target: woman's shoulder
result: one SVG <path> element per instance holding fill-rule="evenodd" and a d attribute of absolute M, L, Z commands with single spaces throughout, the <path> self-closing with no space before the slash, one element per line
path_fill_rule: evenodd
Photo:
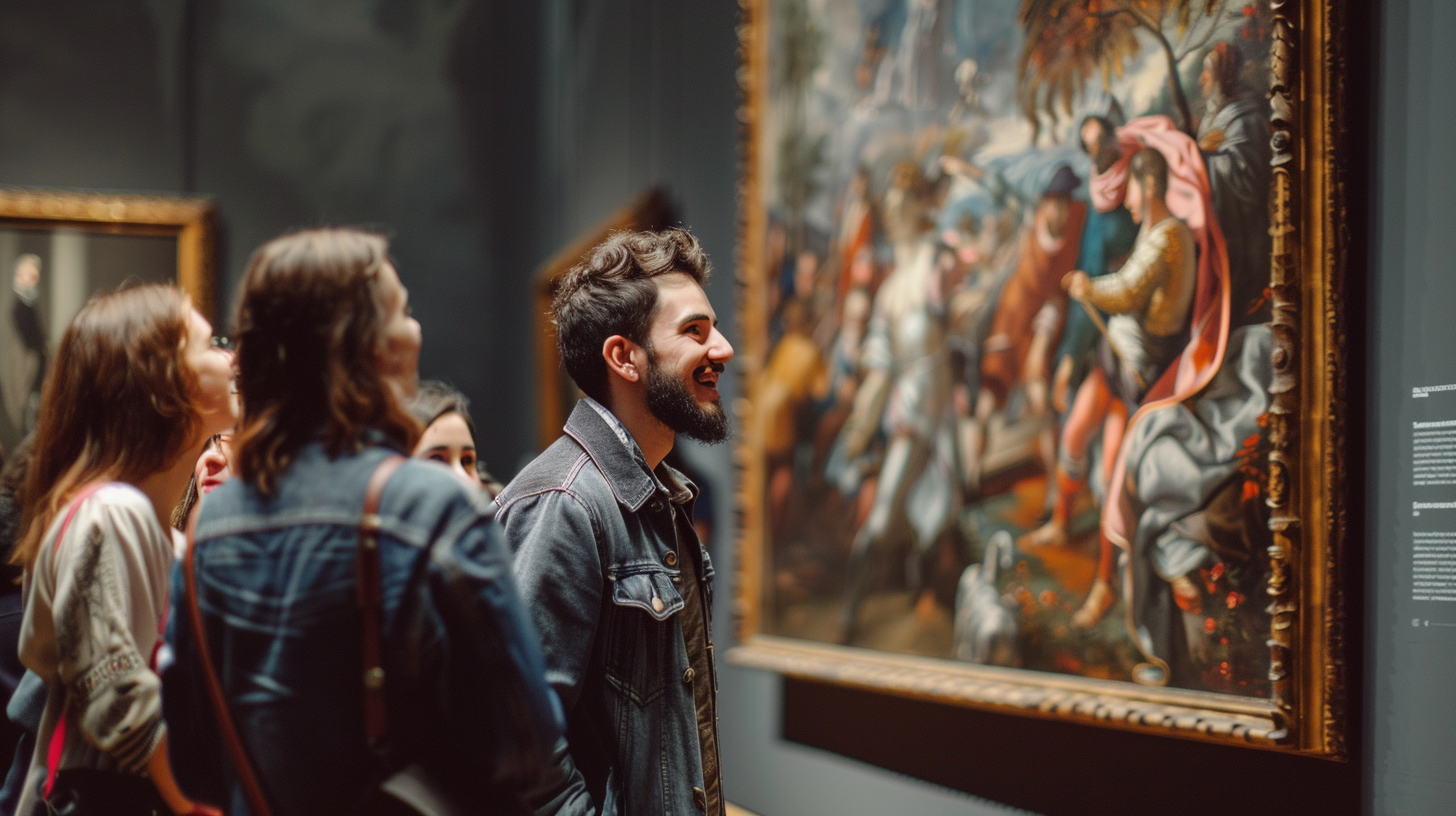
<path fill-rule="evenodd" d="M 171 549 L 171 540 L 147 496 L 134 486 L 114 481 L 95 487 L 77 503 L 75 498 L 61 510 L 46 538 L 45 549 L 77 557 L 84 551 L 89 551 L 91 542 L 110 541 L 145 550 L 159 544 Z M 56 539 L 64 533 L 64 542 Z"/>
<path fill-rule="evenodd" d="M 78 519 L 106 525 L 119 532 L 133 532 L 151 537 L 165 537 L 166 529 L 162 526 L 148 497 L 133 485 L 120 482 L 112 482 L 101 485 L 76 509 Z"/>

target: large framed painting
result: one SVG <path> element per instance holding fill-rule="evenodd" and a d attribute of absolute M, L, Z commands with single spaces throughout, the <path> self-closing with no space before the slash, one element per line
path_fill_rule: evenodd
<path fill-rule="evenodd" d="M 739 406 L 742 525 L 738 662 L 797 676 L 960 704 L 1338 758 L 1344 756 L 1342 425 L 1342 269 L 1341 4 L 1313 0 L 743 0 L 740 355 L 745 397 Z"/>
<path fill-rule="evenodd" d="M 200 312 L 212 318 L 215 241 L 213 205 L 205 199 L 74 191 L 0 188 L 0 266 L 7 278 L 0 290 L 0 446 L 11 451 L 35 426 L 43 381 L 65 328 L 91 295 L 134 282 L 172 282 L 184 288 Z"/>

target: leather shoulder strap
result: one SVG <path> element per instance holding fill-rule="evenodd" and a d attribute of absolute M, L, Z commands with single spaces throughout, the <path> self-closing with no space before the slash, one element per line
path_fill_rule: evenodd
<path fill-rule="evenodd" d="M 362 678 L 364 693 L 364 720 L 366 740 L 370 750 L 378 754 L 387 750 L 388 721 L 384 689 L 385 673 L 383 665 L 382 630 L 383 618 L 379 547 L 379 533 L 381 522 L 378 511 L 385 484 L 406 458 L 396 454 L 388 457 L 377 466 L 370 478 L 363 504 L 363 510 L 358 527 L 356 596 L 362 623 Z"/>
<path fill-rule="evenodd" d="M 272 816 L 272 812 L 250 757 L 238 734 L 211 657 L 199 605 L 196 578 L 195 530 L 197 514 L 192 513 L 187 528 L 187 546 L 183 562 L 185 587 L 188 609 L 195 646 L 212 707 L 220 728 L 238 780 L 253 816 Z"/>

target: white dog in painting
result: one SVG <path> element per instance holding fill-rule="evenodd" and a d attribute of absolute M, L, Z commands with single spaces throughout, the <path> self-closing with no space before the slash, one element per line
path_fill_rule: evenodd
<path fill-rule="evenodd" d="M 996 587 L 997 564 L 1004 569 L 1012 564 L 1013 539 L 1008 531 L 999 530 L 990 537 L 982 564 L 971 565 L 962 574 L 957 595 L 954 628 L 954 656 L 959 660 L 981 664 L 1016 666 L 1020 664 L 1015 617 Z"/>

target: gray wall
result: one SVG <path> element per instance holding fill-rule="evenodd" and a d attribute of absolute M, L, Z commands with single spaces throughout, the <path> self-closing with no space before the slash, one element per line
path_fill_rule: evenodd
<path fill-rule="evenodd" d="M 486 428 L 486 459 L 507 475 L 535 445 L 534 367 L 527 346 L 532 270 L 553 251 L 649 185 L 663 184 L 718 265 L 710 296 L 733 339 L 736 141 L 734 4 L 720 0 L 378 0 L 369 3 L 280 0 L 11 0 L 0 6 L 0 183 L 201 193 L 217 197 L 224 227 L 223 292 L 229 293 L 254 245 L 284 229 L 323 223 L 363 223 L 387 229 L 426 336 L 423 373 L 452 379 L 474 398 Z M 1364 772 L 1344 802 L 1375 814 L 1446 812 L 1455 792 L 1456 720 L 1442 693 L 1456 666 L 1456 629 L 1411 628 L 1411 619 L 1447 620 L 1409 599 L 1409 427 L 1411 386 L 1456 382 L 1456 322 L 1450 321 L 1456 171 L 1450 151 L 1456 10 L 1443 0 L 1388 0 L 1380 8 L 1379 86 L 1371 272 L 1352 264 L 1369 289 L 1367 531 L 1365 739 L 1356 766 L 1286 777 L 1346 784 L 1340 773 Z M 728 668 L 722 674 L 724 772 L 731 798 L 768 816 L 831 814 L 984 814 L 1008 812 L 995 804 L 782 739 L 784 686 L 771 675 Z M 1064 768 L 1083 767 L 1119 778 L 1086 790 L 1086 810 L 1169 811 L 1169 801 L 1139 800 L 1139 788 L 1194 760 L 1184 744 L 1011 718 L 892 709 L 956 732 L 936 741 L 960 743 L 959 753 L 880 762 L 966 790 L 1028 802 L 974 775 L 1008 752 L 1000 738 L 1034 730 L 1046 750 L 1013 749 L 1027 788 L 1065 786 Z M 691 448 L 688 458 L 714 483 L 719 519 L 731 519 L 732 467 L 728 448 Z M 1280 757 L 1222 750 L 1196 755 L 1208 783 L 1222 787 L 1217 768 L 1277 764 Z M 732 549 L 720 546 L 719 642 L 730 642 Z M 853 708 L 843 718 L 884 718 L 886 735 L 903 719 Z M 1275 784 L 1256 782 L 1240 791 L 1256 802 Z M 788 700 L 811 700 L 816 692 L 794 687 Z M 1138 768 L 1118 763 L 1140 751 Z"/>
<path fill-rule="evenodd" d="M 1371 502 L 1367 536 L 1368 750 L 1368 812 L 1379 814 L 1450 814 L 1456 800 L 1456 710 L 1451 697 L 1456 657 L 1456 604 L 1412 601 L 1411 549 L 1413 531 L 1456 528 L 1453 511 L 1425 511 L 1414 517 L 1412 501 L 1449 501 L 1456 497 L 1451 488 L 1414 488 L 1411 481 L 1412 421 L 1456 418 L 1456 398 L 1440 392 L 1422 400 L 1411 398 L 1414 387 L 1456 383 L 1456 324 L 1450 317 L 1456 298 L 1456 230 L 1456 159 L 1452 152 L 1456 115 L 1450 92 L 1456 81 L 1456 5 L 1444 0 L 1387 0 L 1384 10 L 1375 195 L 1376 219 L 1370 306 L 1369 467 L 1366 483 Z"/>

